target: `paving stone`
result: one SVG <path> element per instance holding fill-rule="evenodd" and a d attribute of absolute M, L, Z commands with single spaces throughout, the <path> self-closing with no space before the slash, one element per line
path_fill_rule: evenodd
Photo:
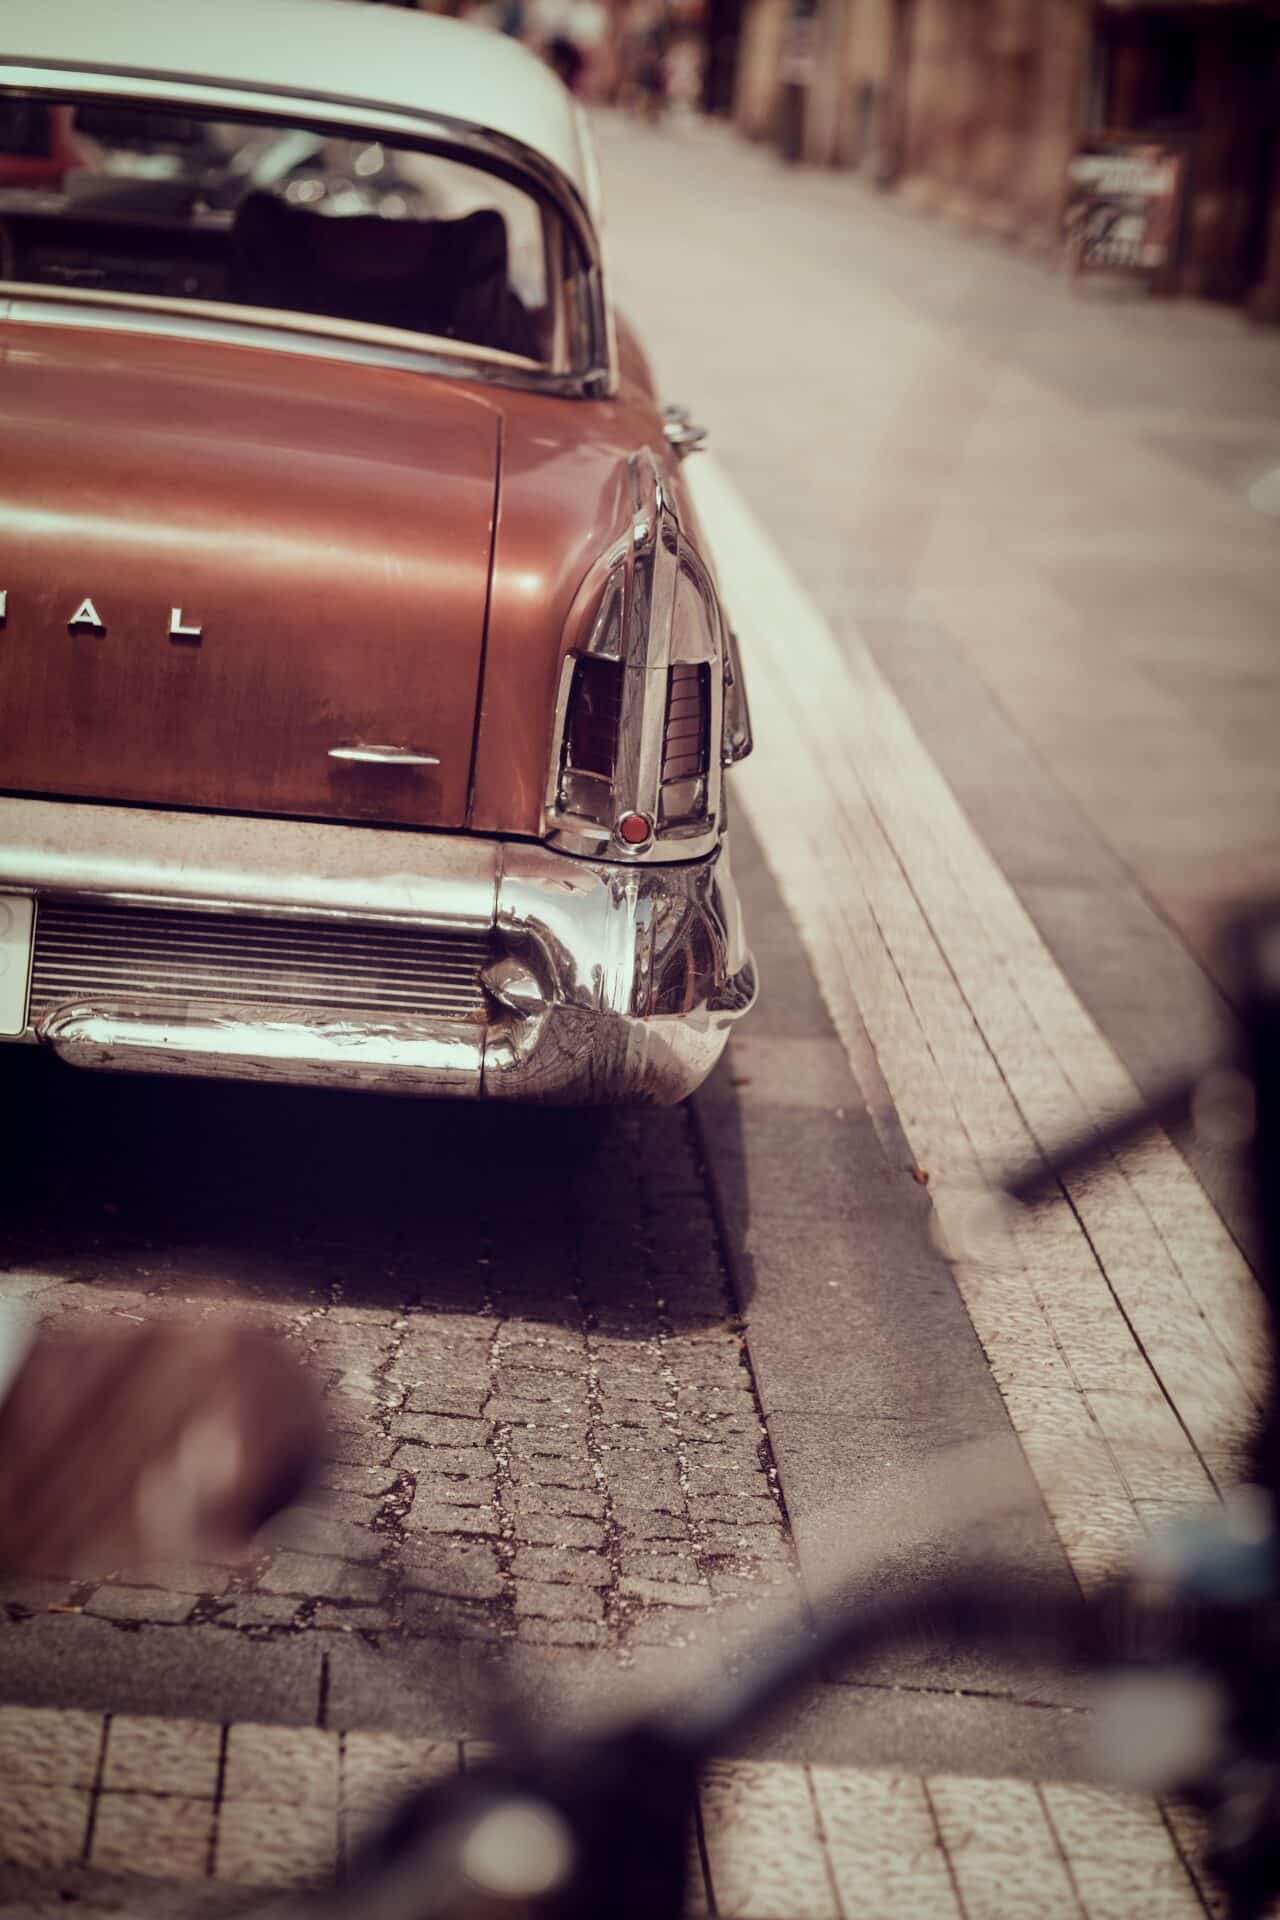
<path fill-rule="evenodd" d="M 976 1920 L 996 1920 L 997 1914 L 1028 1920 L 1073 1920 L 1080 1909 L 1071 1876 L 1039 1794 L 1031 1783 L 1010 1781 L 977 1782 L 937 1779 L 929 1781 L 929 1797 L 965 1914 Z"/>
<path fill-rule="evenodd" d="M 496 1390 L 485 1406 L 485 1418 L 491 1422 L 522 1426 L 552 1417 L 586 1419 L 590 1403 L 586 1384 L 572 1379 L 559 1380 L 543 1374 L 538 1377 L 540 1385 L 522 1385 L 519 1392 L 508 1385 Z"/>
<path fill-rule="evenodd" d="M 264 1532 L 263 1541 L 267 1546 L 292 1549 L 295 1553 L 336 1557 L 356 1562 L 370 1562 L 378 1559 L 384 1543 L 365 1525 L 355 1524 L 328 1513 L 302 1508 L 296 1508 L 277 1517 Z"/>
<path fill-rule="evenodd" d="M 791 1564 L 792 1550 L 781 1527 L 736 1525 L 716 1518 L 700 1517 L 697 1523 L 697 1535 L 702 1551 L 709 1555 L 727 1555 L 736 1559 L 748 1556 L 754 1559 L 777 1560 Z"/>
<path fill-rule="evenodd" d="M 116 1715 L 109 1721 L 102 1777 L 103 1789 L 118 1792 L 162 1792 L 194 1799 L 213 1799 L 217 1791 L 222 1745 L 222 1728 L 211 1722 L 150 1716 Z"/>
<path fill-rule="evenodd" d="M 282 1626 L 291 1625 L 304 1596 L 293 1597 L 264 1594 L 244 1594 L 236 1597 L 232 1604 L 217 1616 L 219 1624 L 237 1628 Z"/>
<path fill-rule="evenodd" d="M 97 1713 L 2 1705 L 0 1709 L 0 1783 L 17 1782 L 62 1787 L 90 1788 L 96 1780 L 103 1735 L 103 1720 Z"/>
<path fill-rule="evenodd" d="M 576 1516 L 522 1512 L 516 1515 L 515 1530 L 520 1542 L 536 1545 L 602 1550 L 606 1539 L 604 1528 L 594 1521 Z"/>
<path fill-rule="evenodd" d="M 146 1874 L 176 1881 L 201 1880 L 207 1872 L 214 1832 L 215 1808 L 211 1798 L 190 1799 L 175 1795 L 140 1792 L 102 1792 L 96 1806 L 89 1864 L 103 1871 Z"/>
<path fill-rule="evenodd" d="M 494 1598 L 504 1590 L 494 1548 L 487 1542 L 471 1544 L 429 1535 L 424 1537 L 415 1536 L 403 1552 L 400 1578 L 405 1588 L 447 1596 L 479 1599 Z"/>
<path fill-rule="evenodd" d="M 395 1463 L 398 1470 L 407 1471 L 421 1478 L 433 1479 L 442 1475 L 455 1475 L 473 1479 L 491 1478 L 496 1470 L 492 1455 L 482 1446 L 450 1447 L 424 1447 L 406 1442 L 397 1447 Z"/>
<path fill-rule="evenodd" d="M 492 1603 L 479 1603 L 418 1591 L 404 1593 L 400 1602 L 401 1616 L 409 1633 L 450 1641 L 470 1641 L 492 1649 L 499 1635 Z"/>
<path fill-rule="evenodd" d="M 709 1610 L 701 1611 L 693 1607 L 653 1606 L 633 1611 L 626 1624 L 626 1644 L 629 1651 L 638 1648 L 665 1649 L 709 1648 L 716 1644 L 709 1639 L 708 1628 Z M 755 1640 L 748 1640 L 740 1651 L 749 1654 L 755 1649 Z M 665 1678 L 659 1666 L 654 1677 L 660 1682 Z"/>
<path fill-rule="evenodd" d="M 467 1417 L 478 1417 L 490 1394 L 490 1383 L 487 1377 L 464 1383 L 432 1384 L 425 1381 L 411 1388 L 405 1403 L 405 1414 L 461 1415 Z"/>
<path fill-rule="evenodd" d="M 614 1515 L 625 1549 L 640 1543 L 657 1542 L 685 1543 L 689 1540 L 690 1526 L 683 1510 L 683 1501 L 678 1507 L 673 1499 L 669 1507 L 661 1509 L 638 1508 L 631 1503 L 614 1501 Z"/>
<path fill-rule="evenodd" d="M 370 1631 L 394 1631 L 401 1623 L 401 1613 L 395 1605 L 377 1607 L 357 1605 L 344 1606 L 331 1603 L 321 1603 L 315 1608 L 310 1624 L 315 1628 L 347 1633 Z"/>
<path fill-rule="evenodd" d="M 347 1425 L 330 1424 L 326 1438 L 328 1462 L 335 1465 L 358 1466 L 387 1466 L 394 1450 L 394 1442 L 378 1430 Z"/>
<path fill-rule="evenodd" d="M 707 1588 L 701 1581 L 696 1587 L 677 1580 L 646 1578 L 625 1574 L 618 1582 L 618 1591 L 623 1597 L 644 1603 L 675 1607 L 705 1607 L 707 1603 Z"/>
<path fill-rule="evenodd" d="M 190 1596 L 148 1588 L 106 1586 L 96 1590 L 86 1605 L 87 1611 L 109 1619 L 125 1621 L 173 1622 L 184 1620 L 191 1612 L 193 1601 Z"/>
<path fill-rule="evenodd" d="M 391 1467 L 366 1467 L 329 1462 L 322 1467 L 319 1478 L 320 1484 L 337 1492 L 361 1495 L 376 1499 L 386 1494 L 396 1483 L 396 1470 Z"/>
<path fill-rule="evenodd" d="M 454 1508 L 471 1510 L 488 1508 L 494 1504 L 495 1487 L 492 1479 L 464 1478 L 453 1476 L 423 1476 L 419 1478 L 418 1488 L 409 1510 L 410 1516 L 414 1517 L 434 1507 L 447 1509 Z"/>
<path fill-rule="evenodd" d="M 595 1469 L 589 1460 L 583 1458 L 581 1450 L 556 1456 L 539 1455 L 525 1459 L 511 1458 L 508 1469 L 511 1485 L 523 1487 L 544 1487 L 586 1493 L 594 1492 L 598 1485 Z"/>
<path fill-rule="evenodd" d="M 513 1561 L 513 1571 L 517 1580 L 562 1581 L 582 1586 L 605 1588 L 611 1584 L 611 1571 L 601 1556 L 574 1548 L 534 1547 L 522 1546 L 517 1548 Z"/>
<path fill-rule="evenodd" d="M 596 1619 L 603 1617 L 603 1602 L 598 1590 L 580 1585 L 533 1580 L 522 1580 L 517 1583 L 514 1603 L 516 1613 L 547 1618 Z"/>
<path fill-rule="evenodd" d="M 490 1419 L 433 1413 L 395 1416 L 392 1422 L 392 1433 L 398 1441 L 410 1441 L 433 1447 L 483 1447 L 487 1442 L 491 1428 Z M 401 1464 L 402 1454 L 397 1453 L 397 1465 Z"/>
<path fill-rule="evenodd" d="M 296 1806 L 286 1808 L 246 1800 L 225 1801 L 219 1811 L 214 1874 L 220 1880 L 256 1886 L 318 1886 L 332 1879 L 337 1863 L 337 1814 L 336 1807 Z"/>
<path fill-rule="evenodd" d="M 684 1496 L 674 1476 L 660 1484 L 656 1479 L 647 1489 L 641 1479 L 630 1481 L 624 1486 L 616 1486 L 612 1474 L 609 1478 L 611 1508 L 619 1525 L 637 1537 L 665 1537 L 646 1532 L 651 1527 L 678 1526 L 682 1534 L 687 1534 L 688 1526 L 685 1516 L 686 1504 Z"/>
<path fill-rule="evenodd" d="M 768 1768 L 741 1762 L 716 1762 L 706 1771 L 699 1796 L 716 1910 L 754 1920 L 780 1920 L 783 1915 L 804 1914 L 807 1920 L 835 1920 L 839 1912 L 808 1783 L 801 1768 Z"/>
<path fill-rule="evenodd" d="M 366 1601 L 378 1601 L 386 1583 L 386 1577 L 378 1568 L 355 1566 L 337 1558 L 319 1558 L 286 1551 L 275 1554 L 258 1582 L 269 1593 L 331 1598 L 340 1597 Z"/>
<path fill-rule="evenodd" d="M 581 1457 L 585 1438 L 584 1423 L 556 1417 L 550 1417 L 525 1426 L 507 1428 L 504 1433 L 503 1449 L 510 1463 L 536 1462 L 543 1458 L 575 1461 Z"/>
<path fill-rule="evenodd" d="M 383 1497 L 369 1493 L 349 1492 L 316 1488 L 305 1499 L 299 1511 L 368 1529 L 385 1505 Z"/>
<path fill-rule="evenodd" d="M 176 1562 L 159 1562 L 146 1568 L 146 1584 L 193 1596 L 216 1596 L 225 1591 L 230 1581 L 230 1571 L 227 1567 L 209 1563 Z"/>
<path fill-rule="evenodd" d="M 319 1729 L 238 1723 L 227 1730 L 223 1784 L 224 1798 L 291 1810 L 311 1806 L 336 1808 L 339 1782 L 339 1735 Z"/>
<path fill-rule="evenodd" d="M 400 1801 L 430 1782 L 453 1777 L 460 1771 L 460 1749 L 456 1742 L 348 1732 L 343 1738 L 341 1785 L 343 1843 L 348 1857 L 374 1832 Z"/>
<path fill-rule="evenodd" d="M 36 1869 L 58 1868 L 80 1859 L 87 1835 L 90 1803 L 90 1793 L 67 1786 L 5 1780 L 0 1809 L 0 1860 L 7 1865 Z"/>
<path fill-rule="evenodd" d="M 504 1508 L 517 1515 L 530 1514 L 589 1519 L 600 1523 L 605 1517 L 605 1501 L 595 1486 L 586 1489 L 545 1486 L 533 1481 L 522 1481 L 503 1488 Z"/>
<path fill-rule="evenodd" d="M 782 1532 L 783 1524 L 778 1504 L 768 1493 L 735 1487 L 720 1487 L 714 1490 L 702 1489 L 697 1496 L 711 1517 L 717 1518 L 740 1530 L 749 1530 L 755 1527 L 765 1528 L 776 1535 Z"/>
<path fill-rule="evenodd" d="M 553 1619 L 540 1616 L 522 1615 L 517 1622 L 517 1640 L 519 1645 L 592 1649 L 607 1647 L 611 1640 L 610 1632 L 603 1624 L 587 1620 L 571 1619 Z"/>
<path fill-rule="evenodd" d="M 415 1497 L 405 1523 L 407 1534 L 412 1537 L 428 1534 L 456 1533 L 478 1536 L 496 1536 L 500 1529 L 498 1511 L 491 1501 L 482 1505 L 442 1502 L 433 1488 L 426 1496 L 421 1490 Z"/>
<path fill-rule="evenodd" d="M 662 1582 L 666 1581 L 686 1584 L 703 1582 L 697 1558 L 690 1549 L 682 1553 L 649 1554 L 628 1552 L 624 1549 L 621 1559 L 621 1571 L 625 1577 Z"/>

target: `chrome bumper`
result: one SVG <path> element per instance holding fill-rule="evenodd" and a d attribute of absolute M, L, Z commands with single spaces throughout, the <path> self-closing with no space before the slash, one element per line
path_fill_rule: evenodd
<path fill-rule="evenodd" d="M 755 979 L 725 845 L 703 862 L 638 868 L 574 859 L 533 844 L 391 830 L 182 814 L 26 799 L 0 799 L 0 893 L 28 895 L 47 898 L 346 927 L 395 927 L 491 937 L 479 1012 L 460 1020 L 361 1012 L 329 1006 L 283 1007 L 191 999 L 149 1000 L 144 990 L 46 1005 L 20 1038 L 39 1040 L 71 1064 L 103 1068 L 569 1104 L 678 1101 L 697 1086 L 719 1058 L 731 1026 L 755 999 Z"/>

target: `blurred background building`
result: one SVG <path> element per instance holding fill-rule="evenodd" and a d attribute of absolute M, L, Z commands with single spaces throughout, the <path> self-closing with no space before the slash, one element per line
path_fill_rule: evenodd
<path fill-rule="evenodd" d="M 1151 0 L 743 0 L 734 89 L 733 117 L 749 136 L 773 139 L 792 158 L 862 170 L 912 201 L 1045 250 L 1060 245 L 1071 162 L 1084 135 L 1106 135 L 1178 158 L 1180 191 L 1163 289 L 1248 304 L 1258 318 L 1280 318 L 1280 5 L 1203 0 L 1170 5 Z"/>
<path fill-rule="evenodd" d="M 547 54 L 589 99 L 644 107 L 655 120 L 673 99 L 731 119 L 746 136 L 772 143 L 787 160 L 854 170 L 915 206 L 973 224 L 1049 256 L 1062 250 L 1068 212 L 1079 215 L 1070 244 L 1077 264 L 1138 270 L 1156 290 L 1242 304 L 1255 319 L 1280 323 L 1280 0 L 844 0 L 391 0 L 458 13 L 519 34 Z M 580 84 L 561 59 L 565 41 L 581 45 Z"/>

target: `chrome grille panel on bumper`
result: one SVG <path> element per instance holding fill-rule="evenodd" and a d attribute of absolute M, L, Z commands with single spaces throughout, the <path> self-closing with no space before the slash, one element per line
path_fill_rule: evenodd
<path fill-rule="evenodd" d="M 465 931 L 438 933 L 415 928 L 124 905 L 45 898 L 38 905 L 28 1019 L 35 1026 L 51 1009 L 77 1001 L 159 1005 L 181 1002 L 361 1012 L 404 1019 L 483 1020 L 487 1003 L 478 976 L 493 953 L 490 935 Z"/>

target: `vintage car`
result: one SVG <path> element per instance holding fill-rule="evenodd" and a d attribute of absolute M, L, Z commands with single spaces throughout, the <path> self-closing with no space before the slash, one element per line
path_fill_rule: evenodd
<path fill-rule="evenodd" d="M 0 1035 L 86 1066 L 575 1103 L 678 1100 L 705 1077 L 756 989 L 726 847 L 724 771 L 751 743 L 741 672 L 679 466 L 699 435 L 682 412 L 660 407 L 643 352 L 606 297 L 591 146 L 579 109 L 546 67 L 510 40 L 439 17 L 342 0 L 227 0 L 196 10 L 164 0 L 12 0 L 0 25 Z"/>

